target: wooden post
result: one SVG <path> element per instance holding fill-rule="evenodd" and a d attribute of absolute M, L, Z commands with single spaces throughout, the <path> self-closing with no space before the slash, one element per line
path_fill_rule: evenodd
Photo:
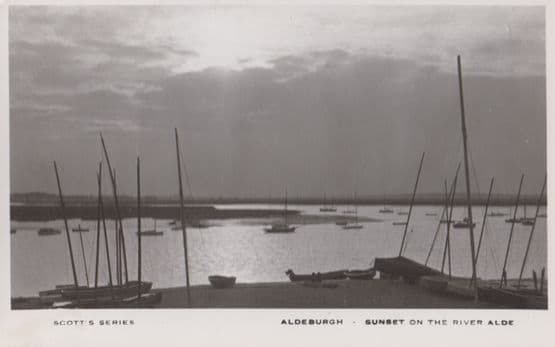
<path fill-rule="evenodd" d="M 137 233 L 138 239 L 138 296 L 140 299 L 141 295 L 141 251 L 142 253 L 141 246 L 141 202 L 140 179 L 140 159 L 141 158 L 137 157 L 137 211 L 138 231 L 138 235 Z"/>
<path fill-rule="evenodd" d="M 535 270 L 533 270 L 532 273 L 533 275 L 534 289 L 536 293 L 538 292 L 537 275 Z"/>
<path fill-rule="evenodd" d="M 181 222 L 183 239 L 184 256 L 186 277 L 187 304 L 190 309 L 191 305 L 190 284 L 189 273 L 188 261 L 187 242 L 187 237 L 185 220 L 184 207 L 183 189 L 181 169 L 181 165 L 179 143 L 178 132 L 176 127 L 175 130 L 175 136 L 176 148 L 177 162 L 179 185 L 180 207 Z"/>
<path fill-rule="evenodd" d="M 63 199 L 63 195 L 56 161 L 53 162 L 56 177 L 59 195 L 60 200 L 60 204 L 65 226 L 66 235 L 68 246 L 72 268 L 72 272 L 74 281 L 75 288 L 78 292 L 78 282 L 75 265 L 73 253 L 71 240 L 69 230 L 67 218 L 65 210 L 65 204 Z"/>
<path fill-rule="evenodd" d="M 500 284 L 499 286 L 500 288 L 502 287 L 504 282 L 506 283 L 507 277 L 506 271 L 506 267 L 510 249 L 514 228 L 520 197 L 521 190 L 524 178 L 524 174 L 522 174 L 521 177 L 518 191 L 516 199 L 515 208 L 513 212 L 513 216 L 511 226 L 508 242 L 503 265 Z"/>
<path fill-rule="evenodd" d="M 445 218 L 443 217 L 447 218 L 448 209 L 449 201 L 449 197 L 447 197 L 438 224 L 437 228 L 432 241 L 425 263 L 425 265 L 427 265 L 437 238 L 441 225 L 441 221 Z M 453 190 L 455 179 L 453 179 L 449 192 L 449 196 L 451 195 L 451 191 Z M 459 171 L 460 167 L 460 163 L 459 163 L 457 168 L 455 177 L 458 176 Z"/>
<path fill-rule="evenodd" d="M 418 171 L 417 176 L 412 195 L 410 203 L 410 205 L 407 217 L 407 222 L 405 225 L 404 231 L 402 239 L 401 246 L 399 252 L 399 257 L 402 256 L 403 250 L 409 223 L 411 215 L 414 202 L 414 200 L 417 188 L 420 177 L 422 167 L 425 154 L 425 152 L 423 152 L 421 157 Z"/>
<path fill-rule="evenodd" d="M 478 261 L 479 255 L 483 236 L 485 229 L 487 217 L 487 214 L 491 196 L 494 182 L 494 177 L 492 177 L 490 183 L 490 185 L 487 199 L 483 218 L 480 235 L 478 245 L 476 252 L 476 257 L 475 262 L 477 265 Z"/>
<path fill-rule="evenodd" d="M 118 232 L 121 245 L 121 249 L 123 253 L 123 258 L 125 273 L 125 278 L 126 286 L 128 283 L 127 258 L 126 259 L 125 242 L 123 232 L 123 228 L 121 215 L 119 205 L 116 186 L 115 174 L 112 169 L 106 147 L 102 134 L 100 132 L 100 136 L 104 154 L 106 159 L 111 180 L 113 193 L 114 197 L 114 201 L 116 212 L 117 221 L 119 221 L 119 230 Z"/>
<path fill-rule="evenodd" d="M 466 180 L 466 194 L 469 224 L 469 234 L 471 255 L 470 259 L 472 264 L 472 280 L 474 284 L 474 297 L 476 302 L 478 299 L 478 292 L 476 278 L 477 278 L 476 265 L 475 258 L 476 260 L 475 252 L 474 231 L 472 209 L 470 181 L 468 156 L 467 139 L 467 132 L 465 114 L 463 91 L 461 62 L 460 55 L 457 58 L 459 89 L 460 105 L 461 113 L 461 122 L 463 142 L 464 152 L 465 182 Z"/>
<path fill-rule="evenodd" d="M 544 181 L 542 187 L 540 195 L 537 203 L 536 210 L 533 221 L 534 221 L 531 229 L 527 243 L 526 249 L 521 268 L 518 281 L 517 288 L 519 290 L 522 278 L 522 277 L 525 267 L 530 247 L 532 239 L 534 233 L 541 204 L 545 189 L 546 185 L 547 175 L 545 175 Z"/>

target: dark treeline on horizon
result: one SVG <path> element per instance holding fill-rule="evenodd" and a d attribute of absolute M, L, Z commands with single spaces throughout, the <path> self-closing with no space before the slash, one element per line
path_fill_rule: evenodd
<path fill-rule="evenodd" d="M 314 205 L 335 204 L 381 205 L 410 205 L 410 194 L 380 195 L 359 195 L 356 200 L 351 196 L 331 196 L 326 198 L 320 197 L 305 197 L 289 194 L 287 200 L 291 204 L 310 204 Z M 185 203 L 190 204 L 235 204 L 240 203 L 263 204 L 283 204 L 286 197 L 270 197 L 185 197 Z M 10 203 L 41 204 L 59 204 L 59 199 L 56 194 L 44 193 L 13 193 L 10 198 Z M 440 206 L 446 202 L 443 195 L 435 193 L 422 193 L 416 195 L 414 204 L 421 205 L 431 204 Z M 179 196 L 145 196 L 140 199 L 146 204 L 178 204 Z M 515 204 L 516 196 L 507 194 L 492 194 L 490 205 L 510 206 Z M 96 197 L 92 195 L 68 195 L 63 198 L 69 204 L 96 204 Z M 538 201 L 538 195 L 525 195 L 520 197 L 520 204 L 535 205 Z M 473 194 L 472 204 L 486 204 L 487 194 Z M 466 205 L 466 195 L 458 192 L 454 200 L 455 205 Z M 137 199 L 133 196 L 123 195 L 118 197 L 121 204 L 134 203 Z M 112 197 L 107 195 L 104 199 L 108 204 L 112 202 Z M 547 200 L 544 195 L 541 203 L 546 206 Z"/>

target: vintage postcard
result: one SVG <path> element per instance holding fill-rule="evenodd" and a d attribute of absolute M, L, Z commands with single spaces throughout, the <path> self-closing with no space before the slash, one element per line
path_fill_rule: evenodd
<path fill-rule="evenodd" d="M 3 9 L 6 48 L 6 65 L 5 170 L 4 301 L 0 345 L 7 346 L 145 345 L 365 345 L 466 345 L 504 346 L 516 342 L 544 346 L 554 345 L 547 326 L 553 323 L 548 239 L 548 144 L 550 140 L 547 71 L 549 4 L 350 4 L 161 4 L 111 5 L 66 3 L 62 4 L 7 4 Z"/>

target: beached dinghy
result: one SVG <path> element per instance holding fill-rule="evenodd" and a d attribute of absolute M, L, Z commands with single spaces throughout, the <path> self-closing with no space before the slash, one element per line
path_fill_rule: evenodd
<path fill-rule="evenodd" d="M 348 272 L 348 270 L 342 270 L 322 273 L 318 272 L 319 273 L 305 274 L 295 274 L 292 269 L 288 269 L 285 273 L 289 278 L 292 282 L 303 281 L 313 281 L 330 280 L 345 279 L 346 277 L 345 272 Z"/>
<path fill-rule="evenodd" d="M 376 271 L 372 268 L 364 270 L 353 270 L 347 271 L 344 273 L 347 278 L 353 280 L 370 280 L 374 278 L 376 274 Z"/>
<path fill-rule="evenodd" d="M 213 287 L 218 289 L 229 288 L 233 287 L 236 281 L 236 277 L 230 276 L 213 275 L 208 277 L 209 281 Z"/>

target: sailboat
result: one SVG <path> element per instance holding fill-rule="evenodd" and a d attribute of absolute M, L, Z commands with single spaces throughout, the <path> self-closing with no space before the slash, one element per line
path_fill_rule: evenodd
<path fill-rule="evenodd" d="M 270 226 L 272 227 L 264 228 L 265 232 L 270 233 L 288 233 L 293 232 L 296 230 L 296 226 L 292 226 L 287 223 L 287 190 L 285 193 L 284 215 L 284 217 L 283 222 L 275 223 Z"/>
<path fill-rule="evenodd" d="M 385 194 L 383 200 L 384 204 L 383 208 L 379 210 L 379 213 L 386 214 L 390 214 L 395 212 L 391 209 L 387 207 L 386 208 L 385 199 Z"/>
<path fill-rule="evenodd" d="M 154 219 L 154 229 L 146 230 L 138 232 L 137 231 L 137 235 L 146 236 L 161 236 L 163 235 L 163 231 L 158 231 L 156 227 L 156 219 Z"/>
<path fill-rule="evenodd" d="M 336 212 L 337 210 L 338 209 L 331 205 L 326 205 L 326 197 L 324 193 L 324 206 L 323 206 L 319 209 L 321 213 L 322 212 Z"/>
<path fill-rule="evenodd" d="M 354 222 L 350 223 L 346 223 L 343 227 L 343 229 L 362 229 L 363 227 L 363 225 L 359 223 L 358 222 L 358 212 L 357 197 L 355 192 L 354 197 L 355 202 L 354 215 Z"/>

